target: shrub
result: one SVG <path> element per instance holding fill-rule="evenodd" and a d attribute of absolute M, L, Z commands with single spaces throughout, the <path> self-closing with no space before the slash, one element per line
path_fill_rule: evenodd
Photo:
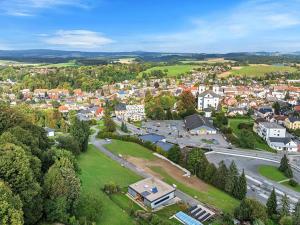
<path fill-rule="evenodd" d="M 105 184 L 103 188 L 103 190 L 106 194 L 110 195 L 112 194 L 119 193 L 121 190 L 120 186 L 116 184 L 112 183 L 108 183 L 110 184 Z"/>
<path fill-rule="evenodd" d="M 289 185 L 293 187 L 294 187 L 298 186 L 298 182 L 296 180 L 292 179 L 289 180 Z"/>

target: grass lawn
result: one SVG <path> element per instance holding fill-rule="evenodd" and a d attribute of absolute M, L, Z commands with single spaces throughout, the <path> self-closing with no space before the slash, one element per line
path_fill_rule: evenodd
<path fill-rule="evenodd" d="M 100 131 L 104 129 L 104 121 L 102 120 L 98 120 L 97 123 L 98 127 Z"/>
<path fill-rule="evenodd" d="M 299 184 L 295 187 L 291 186 L 289 183 L 289 181 L 285 181 L 285 182 L 280 183 L 287 187 L 297 192 L 300 192 L 300 185 Z"/>
<path fill-rule="evenodd" d="M 196 68 L 200 67 L 196 65 L 173 65 L 171 66 L 157 66 L 149 69 L 140 73 L 139 76 L 142 76 L 143 73 L 148 73 L 154 70 L 160 70 L 165 71 L 163 70 L 168 70 L 167 74 L 171 77 L 177 76 L 177 75 L 186 73 L 190 71 L 195 68 Z"/>
<path fill-rule="evenodd" d="M 112 140 L 112 142 L 110 144 L 106 144 L 105 147 L 110 151 L 116 155 L 120 154 L 124 156 L 132 156 L 138 158 L 142 158 L 150 160 L 154 160 L 156 158 L 151 151 L 140 145 L 135 143 L 130 142 L 126 142 L 118 140 Z"/>
<path fill-rule="evenodd" d="M 238 128 L 238 125 L 241 123 L 253 124 L 254 121 L 251 119 L 245 118 L 239 119 L 241 118 L 230 118 L 228 122 L 229 126 L 232 130 L 234 135 L 238 138 L 242 137 L 241 136 L 241 132 L 242 130 Z M 274 152 L 274 150 L 268 146 L 266 142 L 260 138 L 257 134 L 253 132 L 255 137 L 255 148 L 259 150 L 262 150 Z"/>
<path fill-rule="evenodd" d="M 178 189 L 186 193 L 192 197 L 197 196 L 198 200 L 202 202 L 213 206 L 225 212 L 232 213 L 235 208 L 239 205 L 239 201 L 222 191 L 221 191 L 214 187 L 210 185 L 207 186 L 209 187 L 207 191 L 202 191 L 189 187 L 184 184 L 177 181 L 172 177 L 168 174 L 167 174 L 163 168 L 159 167 L 151 167 L 152 170 L 159 174 L 164 178 L 163 180 L 167 183 L 171 185 L 176 184 Z"/>
<path fill-rule="evenodd" d="M 99 196 L 103 203 L 102 216 L 99 216 L 97 223 L 97 225 L 105 225 L 109 224 L 116 225 L 134 225 L 133 219 L 106 195 L 100 189 L 106 184 L 112 182 L 118 184 L 122 187 L 126 187 L 130 184 L 136 182 L 142 178 L 131 171 L 123 167 L 116 162 L 109 158 L 98 150 L 93 146 L 89 145 L 88 151 L 80 155 L 78 160 L 81 171 L 80 178 L 82 182 L 82 191 L 87 193 L 88 192 L 94 195 Z"/>
<path fill-rule="evenodd" d="M 243 67 L 240 69 L 236 70 L 232 70 L 231 73 L 233 75 L 238 76 L 257 77 L 263 77 L 265 74 L 273 72 L 294 72 L 298 70 L 294 68 L 287 66 L 281 66 L 263 65 L 251 65 Z"/>
<path fill-rule="evenodd" d="M 277 167 L 266 165 L 262 165 L 258 167 L 258 172 L 263 176 L 271 180 L 278 182 L 283 180 L 288 179 L 281 171 L 279 171 Z"/>

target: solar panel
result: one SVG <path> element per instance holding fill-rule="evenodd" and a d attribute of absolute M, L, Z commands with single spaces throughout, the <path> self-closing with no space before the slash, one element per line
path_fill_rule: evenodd
<path fill-rule="evenodd" d="M 197 206 L 196 204 L 196 206 L 192 206 L 188 211 L 190 213 L 199 206 Z"/>
<path fill-rule="evenodd" d="M 202 217 L 206 212 L 207 211 L 202 211 L 202 212 L 196 215 L 196 216 L 198 219 Z"/>
<path fill-rule="evenodd" d="M 191 215 L 192 216 L 194 216 L 202 210 L 199 208 L 195 210 Z"/>
<path fill-rule="evenodd" d="M 209 213 L 202 218 L 201 219 L 202 222 L 206 221 L 210 216 L 212 214 Z"/>
<path fill-rule="evenodd" d="M 188 225 L 202 225 L 202 223 L 201 223 L 195 219 L 184 213 L 180 211 L 181 212 L 176 213 L 176 215 L 175 216 L 181 221 L 185 224 Z"/>

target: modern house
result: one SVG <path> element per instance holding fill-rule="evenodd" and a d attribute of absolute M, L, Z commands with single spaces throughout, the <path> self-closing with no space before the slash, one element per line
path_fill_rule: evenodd
<path fill-rule="evenodd" d="M 211 90 L 205 90 L 205 91 L 201 93 L 199 91 L 198 100 L 198 110 L 203 110 L 208 108 L 212 108 L 217 109 L 219 105 L 221 97 L 221 96 L 217 94 Z"/>
<path fill-rule="evenodd" d="M 201 116 L 197 114 L 193 114 L 184 118 L 184 122 L 186 130 L 195 135 L 208 134 L 216 134 L 217 132 L 213 125 L 209 120 L 208 118 Z"/>
<path fill-rule="evenodd" d="M 155 178 L 147 178 L 143 180 L 142 180 L 130 185 L 128 188 L 128 194 L 137 201 L 148 207 L 152 209 L 155 209 L 160 206 L 168 204 L 171 200 L 175 198 L 175 188 Z"/>
<path fill-rule="evenodd" d="M 293 130 L 300 129 L 300 118 L 293 117 L 289 117 L 285 119 L 284 124 L 286 128 Z"/>

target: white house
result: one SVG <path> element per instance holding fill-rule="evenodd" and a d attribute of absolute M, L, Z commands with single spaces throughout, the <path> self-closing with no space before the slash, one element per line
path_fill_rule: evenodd
<path fill-rule="evenodd" d="M 203 110 L 208 108 L 212 108 L 217 109 L 219 105 L 220 101 L 220 95 L 219 95 L 214 92 L 210 90 L 207 90 L 201 93 L 199 91 L 198 100 L 198 110 Z"/>
<path fill-rule="evenodd" d="M 122 104 L 117 105 L 115 109 L 115 114 L 117 118 L 127 121 L 129 120 L 134 121 L 140 121 L 144 119 L 145 117 L 145 112 L 144 105 L 128 105 L 124 104 L 120 103 Z"/>
<path fill-rule="evenodd" d="M 276 123 L 266 122 L 260 122 L 256 127 L 255 131 L 256 131 L 258 135 L 264 139 L 270 147 L 276 150 L 283 151 L 281 150 L 291 151 L 295 151 L 295 153 L 298 149 L 298 148 L 297 144 L 290 138 L 286 136 L 286 128 Z"/>
<path fill-rule="evenodd" d="M 143 180 L 142 180 L 130 185 L 128 188 L 128 194 L 135 200 L 152 209 L 154 209 L 160 206 L 168 204 L 171 200 L 175 198 L 175 188 L 167 184 L 162 181 L 155 178 L 147 178 Z"/>

